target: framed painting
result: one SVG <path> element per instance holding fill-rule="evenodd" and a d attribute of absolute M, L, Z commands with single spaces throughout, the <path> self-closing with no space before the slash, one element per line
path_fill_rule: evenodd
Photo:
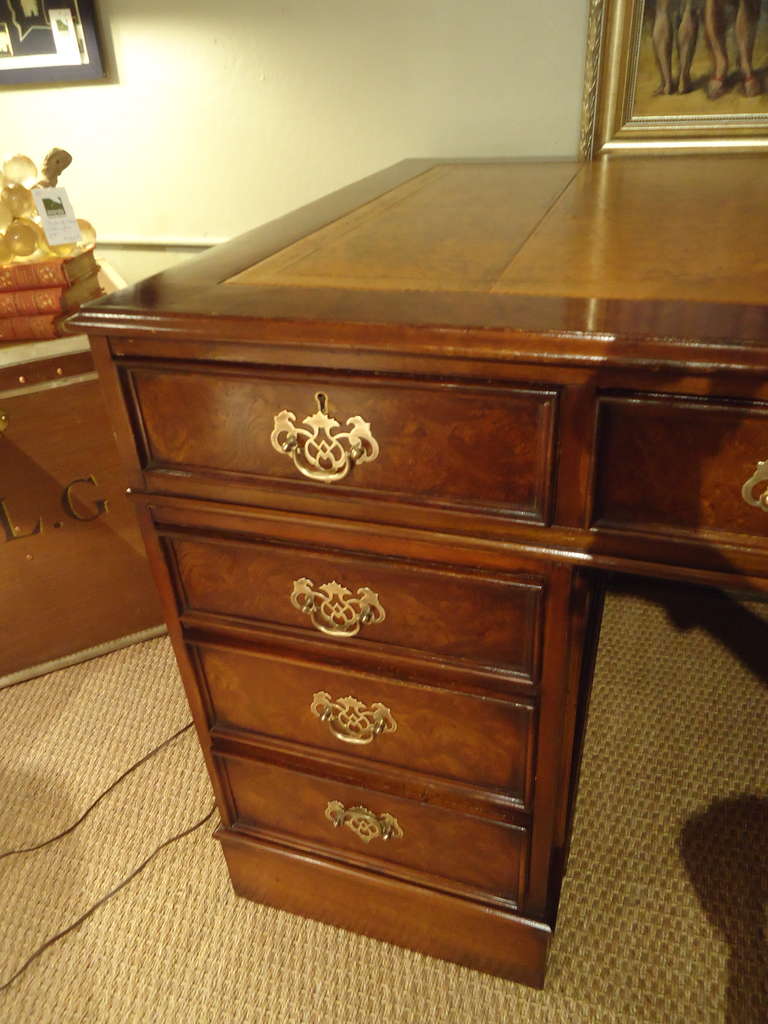
<path fill-rule="evenodd" d="M 105 74 L 96 26 L 93 0 L 0 0 L 0 85 L 12 85 L 78 82 L 102 79 Z"/>
<path fill-rule="evenodd" d="M 616 151 L 768 149 L 768 5 L 759 0 L 590 0 L 580 154 L 586 159 Z"/>

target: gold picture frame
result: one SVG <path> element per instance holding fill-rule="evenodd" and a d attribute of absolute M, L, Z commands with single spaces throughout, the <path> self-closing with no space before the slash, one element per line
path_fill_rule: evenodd
<path fill-rule="evenodd" d="M 580 144 L 581 158 L 588 160 L 611 153 L 636 152 L 768 150 L 768 4 L 756 0 L 590 0 Z"/>

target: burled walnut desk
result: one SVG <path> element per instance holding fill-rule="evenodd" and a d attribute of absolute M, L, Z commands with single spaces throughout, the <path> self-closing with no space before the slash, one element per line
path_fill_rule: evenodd
<path fill-rule="evenodd" d="M 607 164 L 408 161 L 79 312 L 73 327 L 92 336 L 135 501 L 223 821 L 219 834 L 236 891 L 244 896 L 534 985 L 542 985 L 564 867 L 595 624 L 596 571 L 608 569 L 761 592 L 768 583 L 768 227 L 767 158 L 759 155 L 627 159 Z"/>

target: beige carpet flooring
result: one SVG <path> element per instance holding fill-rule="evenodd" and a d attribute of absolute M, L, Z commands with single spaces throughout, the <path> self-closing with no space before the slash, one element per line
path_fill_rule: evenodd
<path fill-rule="evenodd" d="M 167 641 L 158 639 L 0 691 L 0 1020 L 5 1024 L 118 1024 L 122 1022 L 214 1022 L 224 1024 L 360 1024 L 388 1022 L 482 1024 L 757 1024 L 768 1019 L 768 700 L 765 608 L 698 591 L 633 586 L 614 587 L 608 596 L 589 720 L 572 851 L 546 987 L 540 992 L 234 898 L 213 830 L 212 799 Z M 33 848 L 64 831 L 57 841 Z"/>

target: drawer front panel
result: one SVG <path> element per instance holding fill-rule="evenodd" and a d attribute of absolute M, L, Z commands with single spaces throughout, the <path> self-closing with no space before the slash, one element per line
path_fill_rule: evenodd
<path fill-rule="evenodd" d="M 518 826 L 499 824 L 328 779 L 312 776 L 261 762 L 219 758 L 228 779 L 236 811 L 235 821 L 257 829 L 268 837 L 309 843 L 328 853 L 353 860 L 383 863 L 462 885 L 516 902 L 520 900 L 528 846 L 528 831 Z"/>
<path fill-rule="evenodd" d="M 754 472 L 758 461 L 768 459 L 768 403 L 718 401 L 682 396 L 603 397 L 600 404 L 594 522 L 652 532 L 676 531 L 693 536 L 709 532 L 723 532 L 768 537 L 768 513 L 745 502 L 741 491 Z M 767 488 L 765 483 L 754 491 L 757 498 Z"/>
<path fill-rule="evenodd" d="M 553 467 L 554 418 L 557 393 L 553 390 L 513 387 L 376 381 L 367 377 L 360 385 L 321 376 L 285 378 L 265 372 L 263 377 L 213 369 L 208 373 L 135 369 L 129 371 L 129 392 L 143 430 L 146 468 L 214 470 L 241 479 L 308 487 L 322 470 L 345 475 L 331 483 L 316 479 L 314 483 L 341 493 L 385 497 L 449 508 L 475 508 L 537 522 L 548 520 Z M 294 426 L 273 437 L 276 416 L 292 414 Z M 326 413 L 337 425 L 320 424 L 318 395 L 324 395 Z M 295 455 L 280 449 L 291 433 L 298 439 Z M 346 456 L 359 442 L 365 454 L 347 464 Z M 310 475 L 301 473 L 297 460 Z"/>
<path fill-rule="evenodd" d="M 229 542 L 176 537 L 168 540 L 176 565 L 185 609 L 241 618 L 263 626 L 289 627 L 333 643 L 371 648 L 374 644 L 446 660 L 534 678 L 543 595 L 543 581 L 527 582 L 369 558 L 344 552 L 306 550 L 263 543 Z M 308 613 L 310 594 L 314 594 L 315 611 Z M 365 621 L 367 608 L 371 610 L 371 621 Z M 338 635 L 329 635 L 328 629 L 338 629 Z"/>
<path fill-rule="evenodd" d="M 214 723 L 352 756 L 502 790 L 524 803 L 529 790 L 535 713 L 531 704 L 476 697 L 298 661 L 197 646 L 197 656 L 211 703 Z"/>

